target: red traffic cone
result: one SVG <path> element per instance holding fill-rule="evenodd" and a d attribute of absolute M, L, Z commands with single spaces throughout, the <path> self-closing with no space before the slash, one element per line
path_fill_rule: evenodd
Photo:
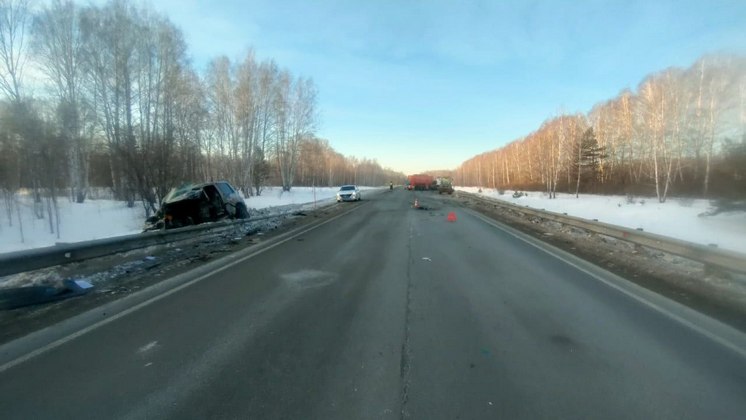
<path fill-rule="evenodd" d="M 450 222 L 455 222 L 457 219 L 455 212 L 454 213 L 453 211 L 448 213 L 447 220 Z"/>

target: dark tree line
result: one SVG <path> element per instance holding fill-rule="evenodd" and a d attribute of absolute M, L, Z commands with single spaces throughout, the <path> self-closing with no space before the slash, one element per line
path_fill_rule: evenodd
<path fill-rule="evenodd" d="M 203 75 L 197 72 L 190 61 L 183 33 L 168 18 L 126 0 L 112 0 L 105 4 L 82 6 L 68 0 L 53 0 L 32 10 L 28 0 L 0 0 L 0 142 L 0 184 L 10 224 L 13 211 L 19 211 L 15 197 L 20 189 L 29 189 L 35 197 L 37 216 L 48 214 L 51 225 L 58 195 L 68 195 L 72 201 L 83 203 L 91 186 L 110 187 L 115 197 L 133 206 L 140 202 L 151 213 L 170 188 L 189 181 L 226 179 L 248 195 L 260 194 L 264 186 L 273 182 L 287 190 L 296 185 L 335 185 L 345 182 L 382 184 L 394 175 L 375 162 L 343 157 L 314 135 L 317 124 L 317 89 L 311 79 L 296 77 L 270 60 L 257 60 L 251 50 L 237 62 L 223 56 L 212 59 Z"/>
<path fill-rule="evenodd" d="M 707 197 L 746 197 L 746 149 L 746 56 L 706 56 L 687 69 L 671 68 L 649 76 L 642 81 L 635 92 L 624 90 L 615 98 L 598 104 L 587 114 L 561 115 L 548 119 L 536 131 L 503 147 L 474 157 L 461 164 L 454 173 L 458 184 L 505 189 L 544 189 L 551 197 L 558 191 L 577 192 L 653 194 L 663 203 L 670 194 Z"/>

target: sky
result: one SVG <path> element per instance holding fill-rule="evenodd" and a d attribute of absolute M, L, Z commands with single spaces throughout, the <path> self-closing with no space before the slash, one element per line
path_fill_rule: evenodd
<path fill-rule="evenodd" d="M 537 129 L 544 120 L 561 113 L 588 112 L 595 104 L 612 98 L 624 89 L 635 89 L 645 76 L 672 66 L 687 67 L 705 53 L 746 53 L 746 0 L 666 1 L 657 0 L 591 1 L 555 1 L 311 0 L 144 0 L 183 30 L 194 65 L 202 71 L 212 58 L 222 55 L 238 60 L 251 48 L 259 60 L 272 59 L 296 76 L 312 78 L 319 91 L 317 136 L 326 138 L 339 153 L 377 159 L 380 165 L 410 174 L 435 169 L 453 169 L 472 156 L 500 147 Z"/>

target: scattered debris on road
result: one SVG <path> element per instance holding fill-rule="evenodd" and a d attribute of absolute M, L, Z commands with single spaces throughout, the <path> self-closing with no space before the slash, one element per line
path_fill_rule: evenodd
<path fill-rule="evenodd" d="M 62 284 L 57 286 L 34 286 L 14 288 L 0 289 L 0 310 L 18 308 L 56 301 L 86 294 L 93 288 L 92 284 L 85 280 L 80 279 L 78 280 L 67 279 L 62 281 Z"/>

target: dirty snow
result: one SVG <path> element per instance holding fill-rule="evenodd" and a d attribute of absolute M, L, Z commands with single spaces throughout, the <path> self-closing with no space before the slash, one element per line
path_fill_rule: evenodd
<path fill-rule="evenodd" d="M 712 216 L 699 216 L 713 209 L 710 201 L 702 199 L 682 199 L 670 198 L 664 203 L 658 203 L 656 197 L 632 197 L 628 200 L 626 196 L 605 196 L 581 194 L 579 198 L 572 194 L 557 193 L 557 199 L 550 199 L 542 192 L 527 192 L 527 196 L 513 198 L 513 191 L 506 191 L 503 196 L 493 189 L 483 189 L 481 195 L 515 204 L 569 215 L 634 229 L 641 228 L 645 231 L 705 245 L 715 244 L 720 248 L 746 253 L 746 212 L 742 211 L 722 213 Z M 478 187 L 456 187 L 457 190 L 474 193 L 478 193 Z"/>
<path fill-rule="evenodd" d="M 528 197 L 512 198 L 513 191 L 507 191 L 503 196 L 492 190 L 484 189 L 482 195 L 529 207 L 548 210 L 635 229 L 640 227 L 645 231 L 702 244 L 716 244 L 721 248 L 746 253 L 746 212 L 735 212 L 723 213 L 713 216 L 698 216 L 711 209 L 710 201 L 706 200 L 681 200 L 673 198 L 662 204 L 651 198 L 636 197 L 630 203 L 626 196 L 605 196 L 583 195 L 576 199 L 574 195 L 559 193 L 557 199 L 551 200 L 541 192 L 528 192 Z M 24 239 L 22 243 L 18 221 L 14 212 L 11 226 L 9 226 L 6 211 L 0 212 L 0 253 L 53 245 L 58 242 L 74 242 L 139 233 L 145 216 L 142 206 L 128 209 L 123 202 L 103 199 L 89 200 L 82 204 L 72 203 L 66 199 L 60 199 L 60 235 L 51 234 L 48 219 L 36 219 L 33 215 L 29 196 L 21 197 Z M 337 188 L 311 188 L 297 187 L 286 193 L 280 187 L 266 188 L 261 195 L 245 199 L 249 207 L 255 209 L 268 209 L 291 206 L 310 208 L 333 203 Z M 460 188 L 456 189 L 477 193 L 477 188 Z"/>
<path fill-rule="evenodd" d="M 9 223 L 4 203 L 0 203 L 0 253 L 50 246 L 60 243 L 68 243 L 141 233 L 145 216 L 144 208 L 138 203 L 132 208 L 128 208 L 124 202 L 105 199 L 90 199 L 80 204 L 71 202 L 62 196 L 58 201 L 60 218 L 59 238 L 57 233 L 51 233 L 46 213 L 44 219 L 36 219 L 33 213 L 31 197 L 27 195 L 19 195 L 23 233 L 23 241 L 16 211 L 12 211 L 12 224 Z M 258 209 L 269 209 L 296 205 L 300 208 L 312 208 L 333 203 L 338 188 L 317 188 L 295 187 L 289 192 L 284 192 L 278 187 L 264 189 L 261 196 L 255 196 L 245 199 L 249 208 Z M 370 190 L 370 187 L 361 187 L 362 190 Z"/>

